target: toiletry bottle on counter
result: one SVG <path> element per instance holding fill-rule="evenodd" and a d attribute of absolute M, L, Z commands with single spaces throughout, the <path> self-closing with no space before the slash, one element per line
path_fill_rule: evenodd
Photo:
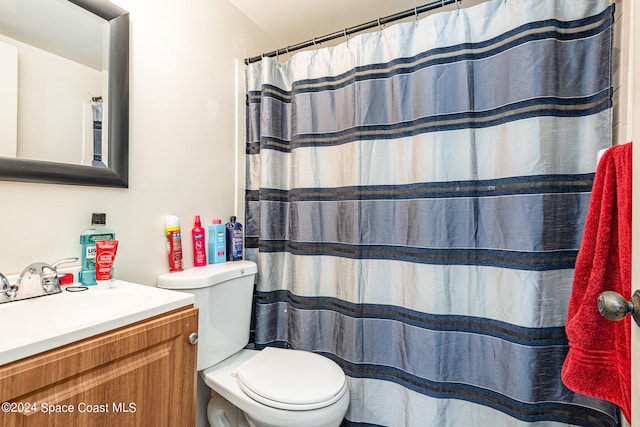
<path fill-rule="evenodd" d="M 165 233 L 167 241 L 167 249 L 169 265 L 169 272 L 183 271 L 182 247 L 180 226 L 178 217 L 173 215 L 168 215 L 165 220 Z"/>
<path fill-rule="evenodd" d="M 205 243 L 205 231 L 201 224 L 200 216 L 198 214 L 195 218 L 194 228 L 193 226 L 192 231 L 192 240 L 193 248 L 194 266 L 203 266 L 207 264 L 206 256 Z"/>
<path fill-rule="evenodd" d="M 229 261 L 242 260 L 243 254 L 243 231 L 242 224 L 236 221 L 236 216 L 230 216 L 230 222 L 226 223 L 227 237 L 227 260 Z"/>
<path fill-rule="evenodd" d="M 113 267 L 113 265 L 118 246 L 119 241 L 115 240 L 96 240 L 96 268 L 95 275 L 98 289 L 107 289 L 111 287 Z"/>
<path fill-rule="evenodd" d="M 96 268 L 96 240 L 115 240 L 115 232 L 106 228 L 106 213 L 93 213 L 90 228 L 80 235 L 80 242 L 82 249 L 81 266 L 78 279 L 81 284 L 87 286 L 96 285 L 96 280 L 95 272 Z"/>
<path fill-rule="evenodd" d="M 221 219 L 214 219 L 212 224 L 208 225 L 209 233 L 209 240 L 208 244 L 209 248 L 209 263 L 222 263 L 226 262 L 226 227 L 221 223 Z"/>

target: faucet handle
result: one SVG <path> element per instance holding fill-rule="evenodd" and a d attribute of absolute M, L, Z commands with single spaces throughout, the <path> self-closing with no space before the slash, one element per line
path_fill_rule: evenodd
<path fill-rule="evenodd" d="M 78 261 L 79 257 L 71 257 L 67 258 L 61 259 L 52 263 L 50 267 L 54 270 L 58 271 L 57 270 L 58 267 L 63 264 L 72 263 Z"/>
<path fill-rule="evenodd" d="M 13 301 L 16 295 L 17 289 L 16 285 L 11 285 L 7 278 L 0 272 L 0 295 L 4 295 L 7 301 L 0 301 L 0 302 L 4 302 Z"/>
<path fill-rule="evenodd" d="M 60 265 L 75 262 L 79 259 L 76 257 L 69 257 L 54 262 L 50 265 L 46 265 L 42 266 L 42 281 L 43 289 L 45 294 L 57 293 L 61 292 L 59 281 L 59 277 L 62 277 L 58 274 L 57 269 Z"/>

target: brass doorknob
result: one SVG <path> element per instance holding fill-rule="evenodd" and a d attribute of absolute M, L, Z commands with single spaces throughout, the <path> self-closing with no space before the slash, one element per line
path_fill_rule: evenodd
<path fill-rule="evenodd" d="M 602 316 L 610 320 L 617 321 L 622 320 L 627 314 L 631 314 L 637 324 L 640 326 L 640 290 L 636 290 L 633 295 L 630 301 L 625 300 L 619 293 L 612 291 L 606 291 L 601 293 L 598 298 L 597 301 L 598 310 Z"/>

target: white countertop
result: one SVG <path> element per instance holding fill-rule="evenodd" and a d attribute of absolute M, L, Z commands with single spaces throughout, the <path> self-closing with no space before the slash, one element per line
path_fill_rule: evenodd
<path fill-rule="evenodd" d="M 4 364 L 111 330 L 195 303 L 194 296 L 190 294 L 117 280 L 113 280 L 111 288 L 103 290 L 93 286 L 83 292 L 70 292 L 63 289 L 62 293 L 0 304 L 0 323 L 4 326 L 0 343 L 0 365 Z"/>

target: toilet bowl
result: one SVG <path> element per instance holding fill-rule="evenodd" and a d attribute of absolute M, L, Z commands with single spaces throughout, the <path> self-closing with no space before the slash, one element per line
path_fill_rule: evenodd
<path fill-rule="evenodd" d="M 347 412 L 350 397 L 345 375 L 341 368 L 331 359 L 311 352 L 268 347 L 261 351 L 244 349 L 249 341 L 249 334 L 253 288 L 257 267 L 255 263 L 247 261 L 237 261 L 192 268 L 181 272 L 166 273 L 158 277 L 158 287 L 192 293 L 195 298 L 195 305 L 199 310 L 197 368 L 204 382 L 213 392 L 207 408 L 208 419 L 211 427 L 338 427 Z"/>
<path fill-rule="evenodd" d="M 216 393 L 241 411 L 247 419 L 247 425 L 254 427 L 326 427 L 339 426 L 346 412 L 349 402 L 349 392 L 344 375 L 339 367 L 329 359 L 309 352 L 271 348 L 267 348 L 261 351 L 242 350 L 224 361 L 201 372 L 204 382 Z M 217 401 L 214 395 L 208 409 L 208 416 L 211 427 L 223 427 L 228 420 L 219 410 L 220 404 L 211 404 Z"/>

